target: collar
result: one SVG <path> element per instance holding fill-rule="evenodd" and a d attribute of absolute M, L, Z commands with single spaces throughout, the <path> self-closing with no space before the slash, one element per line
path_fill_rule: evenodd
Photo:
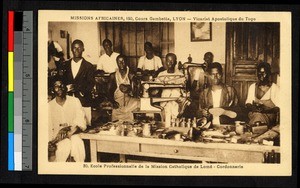
<path fill-rule="evenodd" d="M 74 61 L 72 57 L 71 63 L 74 64 L 81 64 L 83 60 L 83 58 L 77 62 Z"/>

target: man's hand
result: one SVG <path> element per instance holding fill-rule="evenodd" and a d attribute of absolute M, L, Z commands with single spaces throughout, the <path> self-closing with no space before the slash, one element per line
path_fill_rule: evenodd
<path fill-rule="evenodd" d="M 143 75 L 148 76 L 150 74 L 150 70 L 147 69 L 143 71 Z"/>
<path fill-rule="evenodd" d="M 62 128 L 58 133 L 56 137 L 56 140 L 59 141 L 60 141 L 64 139 L 68 136 L 68 132 L 71 130 L 71 126 L 67 126 L 67 127 Z"/>
<path fill-rule="evenodd" d="M 246 106 L 247 109 L 252 112 L 261 112 L 262 110 L 261 106 L 259 104 L 255 103 L 256 104 L 252 103 L 254 104 L 247 103 Z"/>
<path fill-rule="evenodd" d="M 119 108 L 119 103 L 115 101 L 112 101 L 113 108 L 115 109 Z"/>
<path fill-rule="evenodd" d="M 208 117 L 210 113 L 209 112 L 207 108 L 203 108 L 205 109 L 201 109 L 200 112 L 202 115 L 202 116 L 207 117 Z"/>
<path fill-rule="evenodd" d="M 69 138 L 78 130 L 78 126 L 71 126 L 70 131 L 67 132 L 67 137 Z"/>

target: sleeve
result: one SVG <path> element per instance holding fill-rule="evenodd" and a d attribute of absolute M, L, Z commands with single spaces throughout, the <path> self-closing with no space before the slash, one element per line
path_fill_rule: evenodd
<path fill-rule="evenodd" d="M 49 141 L 53 140 L 56 136 L 56 134 L 54 132 L 54 127 L 53 123 L 54 123 L 52 119 L 52 112 L 49 102 L 48 105 L 48 137 Z"/>
<path fill-rule="evenodd" d="M 102 56 L 101 56 L 98 61 L 97 64 L 97 70 L 103 70 L 103 65 Z"/>
<path fill-rule="evenodd" d="M 143 70 L 144 63 L 143 65 L 144 61 L 143 60 L 143 56 L 139 58 L 138 63 L 138 67 L 136 67 Z"/>
<path fill-rule="evenodd" d="M 48 137 L 49 141 L 53 140 L 55 137 L 53 129 L 52 113 L 51 111 L 50 104 L 48 104 Z"/>
<path fill-rule="evenodd" d="M 115 77 L 115 73 L 111 74 L 109 78 L 108 89 L 108 97 L 111 102 L 115 100 L 114 97 L 114 93 L 117 87 Z"/>
<path fill-rule="evenodd" d="M 202 109 L 206 108 L 205 107 L 204 91 L 201 91 L 199 97 L 199 110 Z"/>
<path fill-rule="evenodd" d="M 156 68 L 157 70 L 162 67 L 163 67 L 162 62 L 160 57 L 156 56 L 155 55 L 156 61 L 155 60 L 156 64 Z"/>
<path fill-rule="evenodd" d="M 248 90 L 247 98 L 245 104 L 249 103 L 252 104 L 252 103 L 255 99 L 255 83 L 251 85 L 250 86 Z"/>
<path fill-rule="evenodd" d="M 80 99 L 74 98 L 74 103 L 76 111 L 76 115 L 74 120 L 73 121 L 73 125 L 75 125 L 79 127 L 80 129 L 84 131 L 86 128 L 86 124 L 84 110 L 83 112 L 82 106 L 79 100 Z"/>
<path fill-rule="evenodd" d="M 87 88 L 87 92 L 91 93 L 89 92 L 91 92 L 93 87 L 95 83 L 94 75 L 95 71 L 95 67 L 91 64 L 88 65 L 90 65 L 88 70 L 87 77 L 87 81 L 88 85 Z"/>
<path fill-rule="evenodd" d="M 53 41 L 54 47 L 56 48 L 57 52 L 62 52 L 63 50 L 61 46 L 56 42 Z"/>
<path fill-rule="evenodd" d="M 232 92 L 231 90 L 232 94 L 232 102 L 231 106 L 234 107 L 234 106 L 238 106 L 238 99 L 237 92 L 233 86 L 232 88 Z"/>
<path fill-rule="evenodd" d="M 274 104 L 278 107 L 280 107 L 280 98 L 279 100 L 280 93 L 280 89 L 278 85 L 274 84 L 272 86 L 271 95 L 271 99 Z"/>

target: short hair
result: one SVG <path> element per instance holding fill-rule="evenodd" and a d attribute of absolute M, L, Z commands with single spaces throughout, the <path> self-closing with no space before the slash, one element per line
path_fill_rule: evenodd
<path fill-rule="evenodd" d="M 121 54 L 119 54 L 116 58 L 116 62 L 117 62 L 119 58 L 123 58 L 125 62 L 125 65 L 128 66 L 129 66 L 127 62 L 127 57 L 125 55 Z"/>
<path fill-rule="evenodd" d="M 177 56 L 173 53 L 170 53 L 166 54 L 166 59 L 170 56 L 174 58 L 175 62 L 175 66 L 177 63 Z"/>
<path fill-rule="evenodd" d="M 217 69 L 220 74 L 223 74 L 223 70 L 222 65 L 218 62 L 215 62 L 211 63 L 208 67 L 208 72 L 211 73 L 212 69 L 215 68 Z"/>
<path fill-rule="evenodd" d="M 122 54 L 119 54 L 116 58 L 116 62 L 119 58 L 123 58 L 125 61 L 126 63 L 126 56 Z"/>
<path fill-rule="evenodd" d="M 151 48 L 152 50 L 153 48 L 153 46 L 151 42 L 145 42 L 144 44 L 144 48 L 147 46 Z"/>
<path fill-rule="evenodd" d="M 63 84 L 65 84 L 63 79 L 62 78 L 57 76 L 57 77 L 54 78 L 52 83 L 52 87 L 53 86 L 56 84 L 54 83 L 59 81 Z"/>
<path fill-rule="evenodd" d="M 71 45 L 72 48 L 75 44 L 78 44 L 82 46 L 83 48 L 84 46 L 84 44 L 81 40 L 77 39 L 73 41 Z"/>
<path fill-rule="evenodd" d="M 258 64 L 257 67 L 257 71 L 258 73 L 260 69 L 263 68 L 264 68 L 267 74 L 270 75 L 271 75 L 271 67 L 269 63 L 265 62 L 262 62 Z"/>
<path fill-rule="evenodd" d="M 204 58 L 205 57 L 209 56 L 214 57 L 213 53 L 211 52 L 207 52 L 204 54 Z"/>
<path fill-rule="evenodd" d="M 110 40 L 106 38 L 106 39 L 103 40 L 102 45 L 103 47 L 104 45 L 104 43 L 108 43 L 111 47 L 112 45 L 112 44 L 111 40 Z"/>

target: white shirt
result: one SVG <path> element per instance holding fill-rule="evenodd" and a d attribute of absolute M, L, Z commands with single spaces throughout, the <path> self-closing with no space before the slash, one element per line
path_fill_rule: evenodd
<path fill-rule="evenodd" d="M 79 70 L 83 59 L 79 60 L 77 63 L 72 59 L 71 63 L 71 67 L 74 80 Z"/>
<path fill-rule="evenodd" d="M 271 87 L 269 89 L 260 100 L 271 100 L 278 108 L 279 106 L 279 87 L 274 83 L 272 83 Z M 257 100 L 255 93 L 256 84 L 254 83 L 249 87 L 248 91 L 248 95 L 246 100 L 246 104 L 248 103 L 252 104 L 252 102 Z"/>
<path fill-rule="evenodd" d="M 80 102 L 79 99 L 71 96 L 66 96 L 66 100 L 63 106 L 62 106 L 57 103 L 55 98 L 51 101 L 48 103 L 49 127 L 48 133 L 49 135 L 49 140 L 53 140 L 57 135 L 57 134 L 62 127 L 59 125 L 66 123 L 71 126 L 77 126 L 84 130 L 86 129 L 86 123 L 84 113 Z"/>
<path fill-rule="evenodd" d="M 159 69 L 159 68 L 163 66 L 160 57 L 156 56 L 155 56 L 151 59 L 147 59 L 145 55 L 139 58 L 138 64 L 138 68 L 142 69 L 143 70 L 155 70 L 155 71 Z"/>
<path fill-rule="evenodd" d="M 220 103 L 221 97 L 222 89 L 218 89 L 215 91 L 212 90 L 213 105 L 214 108 L 219 107 L 220 107 Z"/>
<path fill-rule="evenodd" d="M 102 55 L 99 59 L 98 63 L 97 64 L 97 69 L 102 70 L 107 73 L 111 73 L 115 72 L 118 67 L 117 64 L 116 59 L 119 54 L 119 53 L 114 52 L 110 55 L 112 56 L 108 56 L 106 53 Z"/>
<path fill-rule="evenodd" d="M 57 51 L 57 52 L 61 52 L 64 50 L 62 48 L 57 42 L 53 41 L 54 46 Z M 61 59 L 55 56 L 53 56 L 53 57 L 55 61 L 59 61 Z"/>

